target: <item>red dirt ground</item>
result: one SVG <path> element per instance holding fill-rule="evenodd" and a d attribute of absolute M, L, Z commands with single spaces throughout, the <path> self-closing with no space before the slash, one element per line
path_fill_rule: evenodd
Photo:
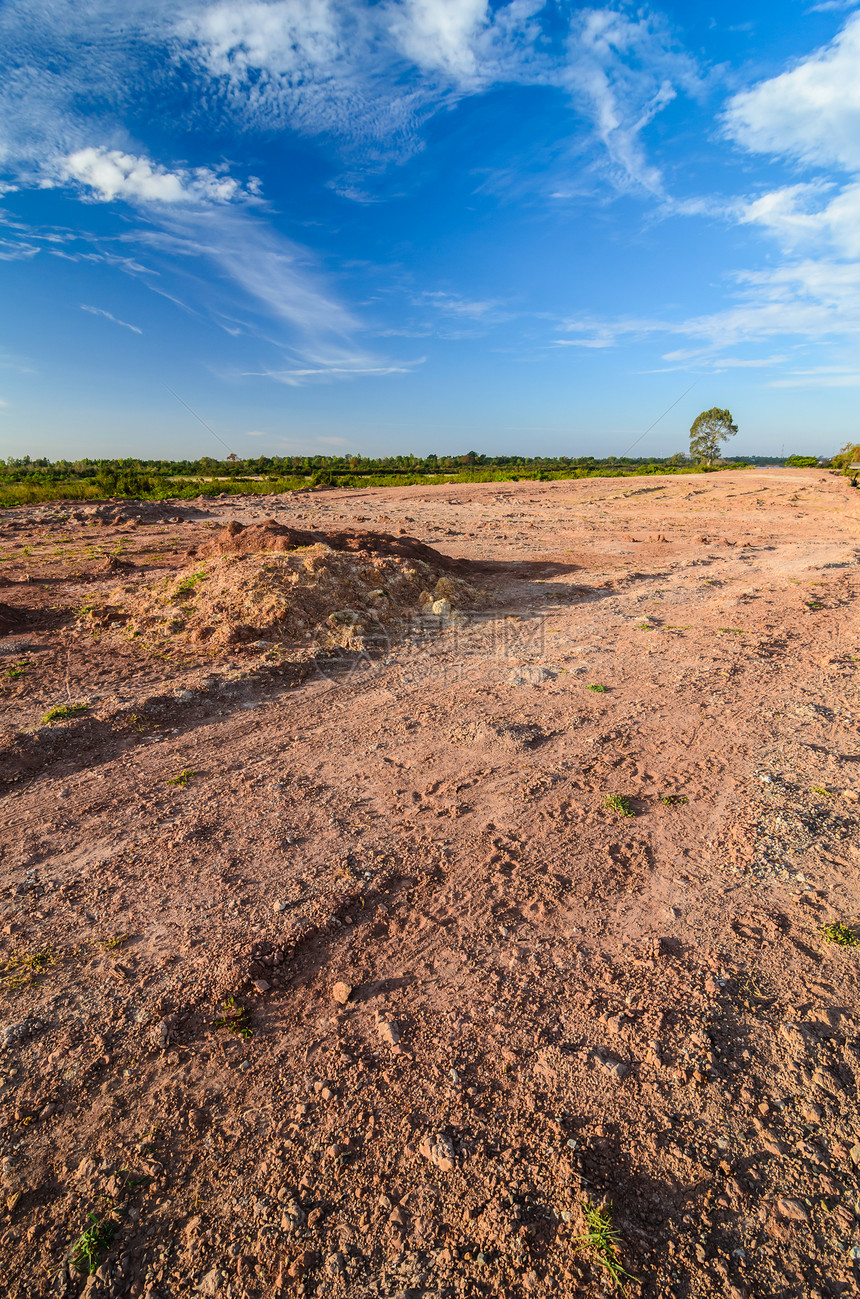
<path fill-rule="evenodd" d="M 589 1202 L 610 1214 L 629 1296 L 805 1298 L 858 1292 L 860 951 L 826 940 L 824 926 L 860 922 L 860 745 L 858 739 L 860 492 L 823 470 L 751 470 L 700 476 L 374 490 L 248 500 L 19 509 L 0 516 L 0 615 L 4 815 L 0 912 L 0 1264 L 9 1296 L 431 1297 L 605 1296 L 614 1284 L 584 1235 Z M 277 536 L 336 553 L 304 628 L 213 645 L 184 636 L 191 608 L 168 605 L 202 561 L 240 593 L 270 563 L 298 564 L 303 553 L 270 549 Z M 348 555 L 363 574 L 375 563 L 396 599 L 355 586 L 363 650 L 333 649 L 324 596 L 341 594 Z M 171 623 L 139 636 L 127 609 L 153 599 L 160 592 Z M 77 1241 L 89 1226 L 95 1255 L 89 1280 Z"/>

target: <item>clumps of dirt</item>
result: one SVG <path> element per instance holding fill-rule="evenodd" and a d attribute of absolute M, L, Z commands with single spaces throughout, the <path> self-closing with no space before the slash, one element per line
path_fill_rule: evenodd
<path fill-rule="evenodd" d="M 421 562 L 440 572 L 456 572 L 465 569 L 463 562 L 444 555 L 413 537 L 351 529 L 334 532 L 321 533 L 293 528 L 270 519 L 249 527 L 233 520 L 209 543 L 188 553 L 197 556 L 229 556 L 259 554 L 265 552 L 285 552 L 318 544 L 337 552 L 345 552 L 357 555 L 390 556 L 404 561 Z"/>
<path fill-rule="evenodd" d="M 102 563 L 97 566 L 96 574 L 110 574 L 119 575 L 131 573 L 136 567 L 132 562 L 124 560 L 115 555 L 111 555 L 106 557 Z"/>
<path fill-rule="evenodd" d="M 534 748 L 550 737 L 538 724 L 524 722 L 510 722 L 503 719 L 486 718 L 478 721 L 453 733 L 451 737 L 454 743 L 469 745 L 488 745 L 512 752 L 521 752 Z"/>
<path fill-rule="evenodd" d="M 387 643 L 391 631 L 409 621 L 428 600 L 438 602 L 440 590 L 451 609 L 474 605 L 478 593 L 461 579 L 439 574 L 424 560 L 364 551 L 345 553 L 318 542 L 300 549 L 209 555 L 197 564 L 150 584 L 129 584 L 113 593 L 106 608 L 88 610 L 85 617 L 101 627 L 119 621 L 126 636 L 146 643 L 185 642 L 213 650 L 245 644 L 264 651 L 286 643 L 326 651 L 360 651 L 375 644 Z M 224 529 L 227 536 L 243 545 L 246 535 L 259 529 Z"/>

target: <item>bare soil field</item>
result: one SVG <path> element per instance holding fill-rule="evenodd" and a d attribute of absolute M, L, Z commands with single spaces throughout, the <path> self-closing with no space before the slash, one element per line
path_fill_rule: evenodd
<path fill-rule="evenodd" d="M 860 1273 L 859 952 L 860 790 L 860 493 L 826 470 L 750 470 L 707 475 L 375 490 L 177 503 L 37 506 L 0 515 L 0 777 L 5 805 L 0 842 L 0 1267 L 8 1296 L 250 1297 L 654 1296 L 806 1299 L 856 1293 Z"/>

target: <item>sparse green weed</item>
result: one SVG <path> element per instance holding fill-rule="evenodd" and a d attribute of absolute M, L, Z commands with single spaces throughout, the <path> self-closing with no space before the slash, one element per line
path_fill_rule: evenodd
<path fill-rule="evenodd" d="M 53 949 L 49 946 L 29 953 L 16 953 L 0 967 L 0 991 L 14 991 L 34 983 L 39 975 L 45 972 L 54 961 Z"/>
<path fill-rule="evenodd" d="M 608 688 L 603 683 L 592 683 L 587 685 L 587 689 L 593 692 L 602 694 L 603 693 L 607 693 Z"/>
<path fill-rule="evenodd" d="M 638 624 L 635 624 L 635 628 L 641 630 L 650 631 L 658 629 L 656 625 L 652 623 L 648 622 L 643 622 Z"/>
<path fill-rule="evenodd" d="M 77 1270 L 88 1276 L 96 1272 L 100 1265 L 102 1256 L 107 1252 L 116 1233 L 118 1224 L 108 1219 L 100 1221 L 93 1213 L 87 1214 L 91 1224 L 73 1245 L 69 1260 Z"/>
<path fill-rule="evenodd" d="M 168 784 L 184 788 L 188 785 L 189 780 L 194 776 L 194 771 L 188 768 L 184 768 L 180 773 L 168 779 Z"/>
<path fill-rule="evenodd" d="M 615 793 L 605 795 L 603 803 L 604 809 L 613 811 L 625 817 L 632 817 L 636 815 L 635 811 L 628 797 L 624 795 Z"/>
<path fill-rule="evenodd" d="M 833 792 L 822 786 L 814 785 L 810 787 L 810 792 L 821 797 L 826 797 L 828 798 L 833 797 Z"/>
<path fill-rule="evenodd" d="M 622 1295 L 626 1294 L 624 1283 L 625 1279 L 635 1281 L 634 1277 L 624 1269 L 618 1254 L 620 1235 L 612 1225 L 611 1214 L 611 1203 L 603 1209 L 589 1200 L 585 1203 L 583 1211 L 588 1231 L 575 1239 L 606 1272 L 614 1287 Z"/>
<path fill-rule="evenodd" d="M 215 1027 L 224 1028 L 246 1040 L 250 1039 L 253 1035 L 253 1030 L 247 1008 L 238 1006 L 232 996 L 226 998 L 221 1016 L 215 1020 Z"/>
<path fill-rule="evenodd" d="M 53 707 L 46 712 L 42 719 L 42 725 L 48 725 L 55 721 L 62 720 L 66 720 L 85 712 L 88 708 L 88 704 L 78 703 L 77 704 L 61 705 Z"/>
<path fill-rule="evenodd" d="M 680 806 L 688 803 L 688 797 L 686 796 L 672 794 L 670 795 L 665 795 L 660 797 L 661 804 L 668 806 Z"/>
<path fill-rule="evenodd" d="M 717 630 L 722 633 L 738 635 L 746 634 L 744 629 L 725 627 L 721 627 Z"/>
<path fill-rule="evenodd" d="M 119 934 L 114 936 L 100 941 L 98 945 L 100 950 L 107 953 L 114 952 L 128 941 L 129 934 Z"/>
<path fill-rule="evenodd" d="M 860 946 L 860 940 L 855 933 L 841 922 L 833 922 L 823 926 L 822 932 L 826 941 L 844 947 L 855 947 Z"/>
<path fill-rule="evenodd" d="M 7 670 L 5 674 L 6 678 L 13 681 L 18 679 L 25 674 L 28 669 L 32 666 L 30 661 L 25 659 L 14 663 L 11 668 Z"/>
<path fill-rule="evenodd" d="M 198 586 L 208 577 L 208 573 L 204 570 L 199 570 L 185 578 L 174 588 L 174 598 L 193 594 Z"/>

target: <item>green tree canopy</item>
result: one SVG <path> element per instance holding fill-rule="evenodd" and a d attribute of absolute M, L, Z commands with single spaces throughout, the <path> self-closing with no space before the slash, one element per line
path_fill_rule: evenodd
<path fill-rule="evenodd" d="M 715 407 L 700 413 L 693 422 L 690 431 L 690 455 L 695 460 L 710 465 L 719 455 L 721 443 L 737 433 L 738 429 L 729 410 Z"/>

